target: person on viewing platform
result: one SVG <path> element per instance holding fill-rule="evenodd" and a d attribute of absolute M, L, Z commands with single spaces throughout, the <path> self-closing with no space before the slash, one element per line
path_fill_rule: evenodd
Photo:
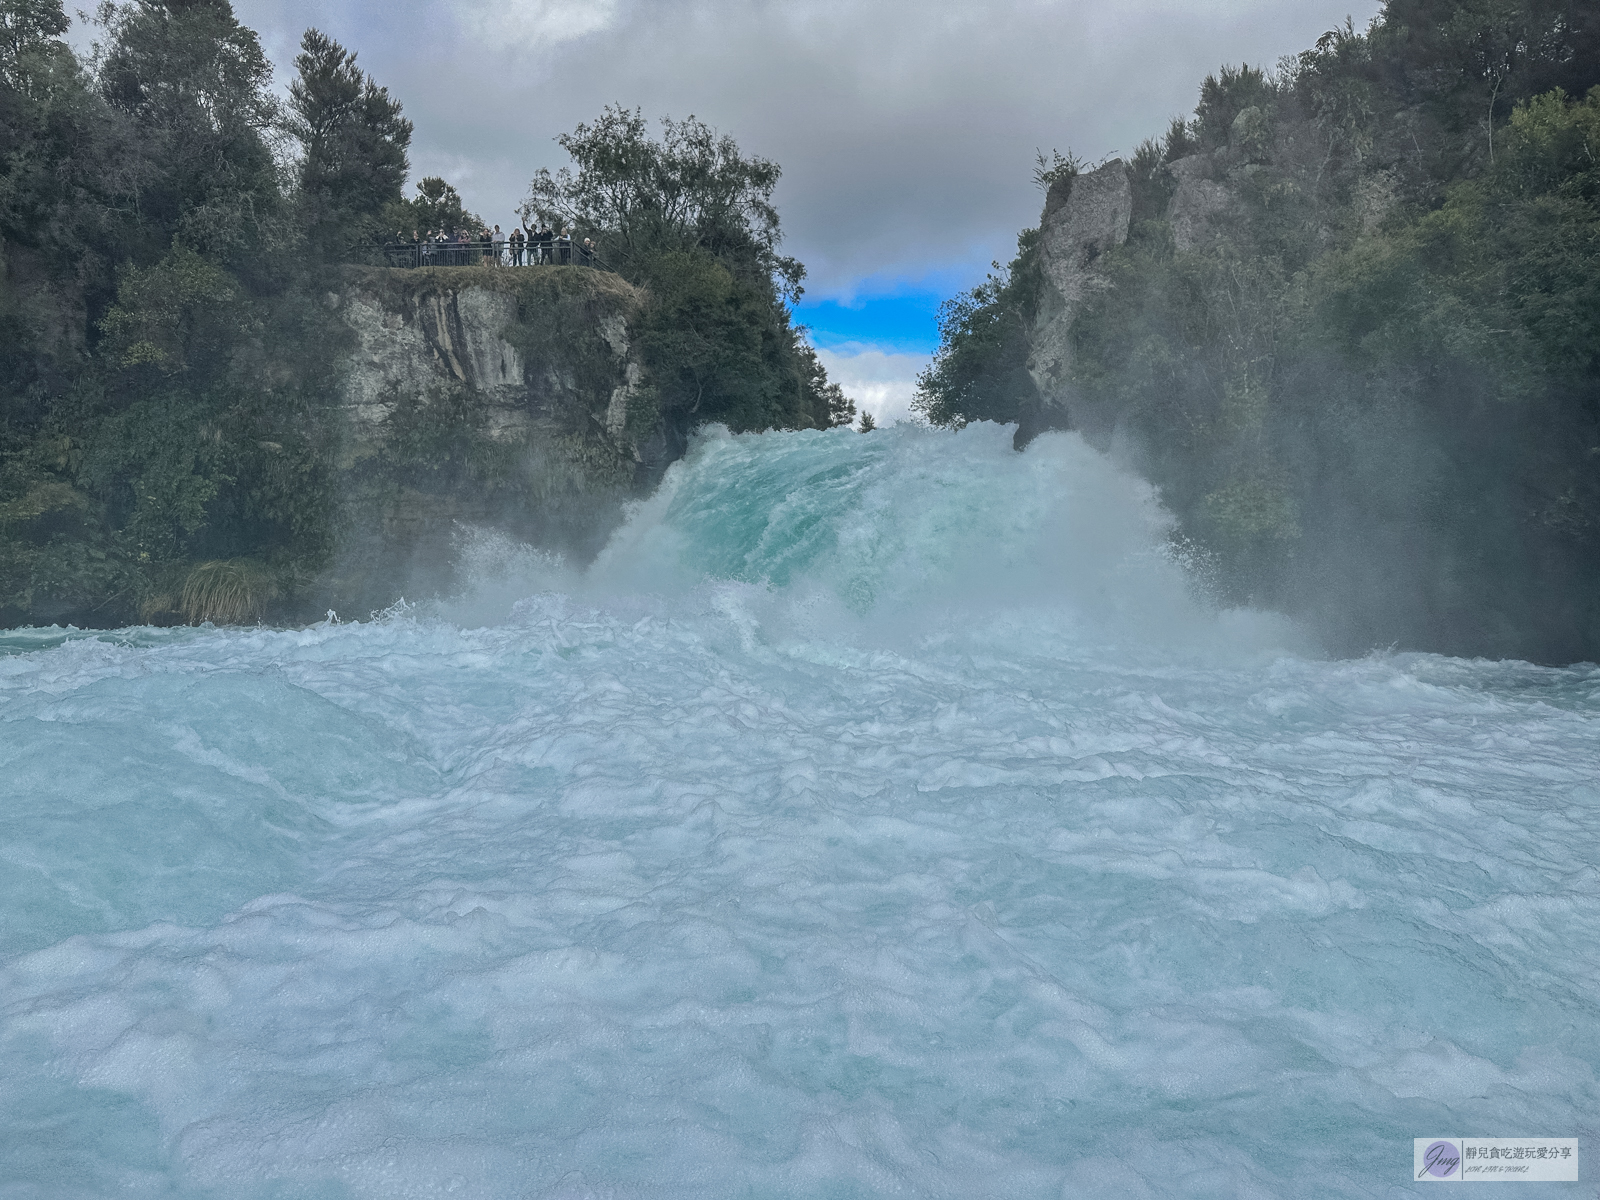
<path fill-rule="evenodd" d="M 540 249 L 540 261 L 545 264 L 550 264 L 554 262 L 553 252 L 554 234 L 547 223 L 540 231 L 539 235 Z"/>
<path fill-rule="evenodd" d="M 595 257 L 596 246 L 592 239 L 587 237 L 583 239 L 580 251 L 579 261 L 584 265 L 593 265 Z"/>
<path fill-rule="evenodd" d="M 514 227 L 508 237 L 508 241 L 511 257 L 511 263 L 514 267 L 523 265 L 523 252 L 525 239 L 520 227 Z"/>
<path fill-rule="evenodd" d="M 563 228 L 557 231 L 557 242 L 560 265 L 570 265 L 571 258 L 572 238 L 566 230 Z"/>
<path fill-rule="evenodd" d="M 506 243 L 505 236 L 502 232 L 500 227 L 497 223 L 493 228 L 491 235 L 492 259 L 496 265 L 504 264 L 504 251 Z"/>

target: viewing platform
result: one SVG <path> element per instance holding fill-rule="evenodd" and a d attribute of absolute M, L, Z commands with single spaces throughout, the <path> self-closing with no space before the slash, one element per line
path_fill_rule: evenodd
<path fill-rule="evenodd" d="M 591 248 L 564 238 L 547 241 L 527 241 L 519 244 L 506 240 L 455 242 L 392 242 L 382 246 L 382 265 L 398 269 L 475 266 L 533 267 L 556 265 L 570 265 L 609 271 L 608 267 Z"/>

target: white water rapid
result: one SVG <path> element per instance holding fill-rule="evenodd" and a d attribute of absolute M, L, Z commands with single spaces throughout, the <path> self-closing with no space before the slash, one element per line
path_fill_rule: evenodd
<path fill-rule="evenodd" d="M 1410 1194 L 1413 1137 L 1576 1136 L 1600 1154 L 1600 671 L 1407 655 L 1322 661 L 1282 622 L 1195 603 L 1148 491 L 1068 435 L 1048 434 L 1019 458 L 992 425 L 951 435 L 903 426 L 870 434 L 705 435 L 584 575 L 481 539 L 481 589 L 458 606 L 299 629 L 0 633 L 0 1198 L 335 1198 L 1374 1197 Z M 1525 1184 L 1517 1197 L 1591 1195 L 1592 1185 Z"/>

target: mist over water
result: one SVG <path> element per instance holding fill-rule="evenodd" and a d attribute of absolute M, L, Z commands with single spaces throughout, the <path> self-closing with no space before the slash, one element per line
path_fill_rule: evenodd
<path fill-rule="evenodd" d="M 704 434 L 586 572 L 480 533 L 470 547 L 479 583 L 472 595 L 432 609 L 301 630 L 0 632 L 0 1197 L 359 1197 L 1376 1196 L 1408 1194 L 1413 1136 L 1592 1136 L 1600 1122 L 1600 672 L 1409 655 L 1329 662 L 1281 619 L 1209 608 L 1167 546 L 1167 523 L 1149 489 L 1067 435 L 1045 435 L 1019 459 L 1006 430 L 976 425 L 954 435 L 904 426 L 876 433 Z"/>

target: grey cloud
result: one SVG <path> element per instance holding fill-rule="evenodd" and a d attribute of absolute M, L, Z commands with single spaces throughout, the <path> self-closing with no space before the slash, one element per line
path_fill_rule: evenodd
<path fill-rule="evenodd" d="M 1006 0 L 980 5 L 942 0 L 784 0 L 547 0 L 372 3 L 368 0 L 235 0 L 241 17 L 260 31 L 281 72 L 287 72 L 301 28 L 315 23 L 361 53 L 362 64 L 402 99 L 415 124 L 414 174 L 444 172 L 490 220 L 509 216 L 535 168 L 565 161 L 553 138 L 613 102 L 642 107 L 649 116 L 694 114 L 733 135 L 744 150 L 774 159 L 785 167 L 779 197 L 790 250 L 810 266 L 812 295 L 844 295 L 874 278 L 967 277 L 993 257 L 1008 257 L 1017 230 L 1037 220 L 1040 199 L 1028 178 L 1034 149 L 1070 148 L 1093 160 L 1163 132 L 1170 115 L 1191 111 L 1200 79 L 1223 61 L 1268 64 L 1307 45 L 1352 10 L 1337 0 L 1132 0 L 1119 4 Z M 1352 12 L 1359 23 L 1378 11 L 1378 0 L 1364 0 Z"/>

